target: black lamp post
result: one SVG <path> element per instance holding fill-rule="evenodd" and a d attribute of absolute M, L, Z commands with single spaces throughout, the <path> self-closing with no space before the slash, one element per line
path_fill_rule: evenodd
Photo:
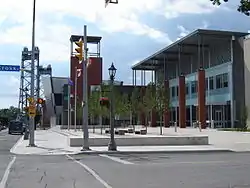
<path fill-rule="evenodd" d="M 117 149 L 114 137 L 114 104 L 113 100 L 114 102 L 113 90 L 114 80 L 116 72 L 117 69 L 115 67 L 113 63 L 112 63 L 110 68 L 107 70 L 109 70 L 110 82 L 110 141 L 108 146 L 108 150 L 111 151 L 116 151 Z"/>

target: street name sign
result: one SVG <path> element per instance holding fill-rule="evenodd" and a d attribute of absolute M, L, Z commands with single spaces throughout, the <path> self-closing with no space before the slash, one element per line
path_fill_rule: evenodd
<path fill-rule="evenodd" d="M 18 65 L 0 65 L 0 71 L 13 72 L 19 72 L 20 70 L 20 66 Z"/>

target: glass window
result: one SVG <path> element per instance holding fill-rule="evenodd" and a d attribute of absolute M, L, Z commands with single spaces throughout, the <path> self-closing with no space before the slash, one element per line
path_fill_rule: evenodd
<path fill-rule="evenodd" d="M 216 75 L 216 89 L 222 88 L 223 87 L 222 82 L 222 74 L 218 75 Z"/>
<path fill-rule="evenodd" d="M 171 96 L 174 97 L 175 97 L 175 87 L 171 87 Z"/>
<path fill-rule="evenodd" d="M 205 79 L 206 86 L 206 90 L 208 90 L 209 87 L 208 78 Z"/>
<path fill-rule="evenodd" d="M 189 96 L 189 84 L 187 82 L 186 87 L 186 92 L 185 90 L 187 96 L 188 94 Z"/>
<path fill-rule="evenodd" d="M 178 97 L 179 91 L 179 86 L 176 86 L 176 97 Z"/>
<path fill-rule="evenodd" d="M 209 77 L 209 84 L 210 90 L 213 90 L 214 88 L 214 82 L 213 77 Z"/>
<path fill-rule="evenodd" d="M 222 75 L 223 79 L 223 87 L 226 88 L 228 87 L 228 73 L 225 73 Z"/>
<path fill-rule="evenodd" d="M 191 93 L 196 93 L 197 91 L 197 81 L 192 81 L 191 84 Z"/>

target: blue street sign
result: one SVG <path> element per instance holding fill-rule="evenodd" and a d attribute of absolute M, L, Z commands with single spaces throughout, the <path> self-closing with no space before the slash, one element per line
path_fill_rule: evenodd
<path fill-rule="evenodd" d="M 20 70 L 20 66 L 18 65 L 0 65 L 0 71 L 16 72 L 19 72 Z"/>
<path fill-rule="evenodd" d="M 73 86 L 74 85 L 73 81 L 69 78 L 68 79 L 68 85 Z"/>

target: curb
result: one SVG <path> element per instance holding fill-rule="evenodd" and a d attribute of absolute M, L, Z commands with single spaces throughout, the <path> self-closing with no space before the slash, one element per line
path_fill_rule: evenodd
<path fill-rule="evenodd" d="M 17 141 L 12 147 L 10 150 L 10 154 L 11 153 L 15 154 L 14 151 L 19 143 L 23 140 L 24 136 L 24 135 L 20 137 Z"/>
<path fill-rule="evenodd" d="M 76 154 L 71 154 L 74 155 L 91 155 L 108 154 L 148 154 L 167 153 L 171 154 L 186 153 L 216 153 L 233 152 L 231 153 L 235 152 L 235 151 L 227 149 L 214 149 L 210 150 L 187 150 L 165 151 L 90 151 L 82 151 Z"/>

